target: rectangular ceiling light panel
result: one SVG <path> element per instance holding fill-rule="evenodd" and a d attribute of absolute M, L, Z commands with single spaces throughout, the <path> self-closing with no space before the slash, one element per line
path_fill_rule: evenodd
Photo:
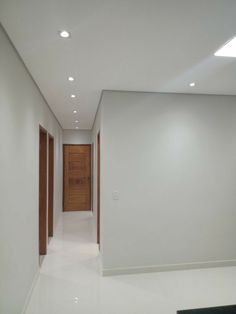
<path fill-rule="evenodd" d="M 214 55 L 216 56 L 229 57 L 236 57 L 236 37 L 234 37 L 234 38 L 230 40 L 218 50 L 216 51 Z"/>

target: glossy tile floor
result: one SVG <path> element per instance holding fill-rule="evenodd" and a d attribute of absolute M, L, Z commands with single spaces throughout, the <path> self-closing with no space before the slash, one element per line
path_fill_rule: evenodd
<path fill-rule="evenodd" d="M 54 236 L 49 247 L 49 252 L 42 264 L 39 280 L 33 292 L 27 314 L 72 314 L 76 313 L 91 314 L 175 314 L 176 310 L 192 308 L 232 304 L 236 304 L 236 267 L 195 270 L 117 276 L 111 277 L 103 277 L 99 274 L 100 264 L 98 248 L 95 242 L 95 233 L 92 216 L 87 212 L 77 212 L 75 213 L 63 213 Z"/>

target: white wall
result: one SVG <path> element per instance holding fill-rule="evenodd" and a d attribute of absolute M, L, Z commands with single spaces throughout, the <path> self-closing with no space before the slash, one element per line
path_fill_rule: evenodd
<path fill-rule="evenodd" d="M 91 130 L 63 130 L 63 143 L 66 144 L 90 144 L 91 142 Z"/>
<path fill-rule="evenodd" d="M 49 109 L 11 44 L 0 26 L 0 140 L 1 144 L 0 155 L 0 278 L 0 314 L 20 314 L 22 310 L 28 293 L 39 268 L 38 243 L 38 221 L 39 159 L 39 123 L 54 136 L 55 144 L 55 197 L 54 201 L 55 223 L 62 208 L 62 129 Z"/>
<path fill-rule="evenodd" d="M 102 142 L 101 167 L 102 171 L 101 220 L 103 267 L 105 274 L 125 272 L 220 265 L 230 265 L 236 263 L 235 241 L 236 237 L 236 96 L 216 96 L 123 92 L 107 92 L 103 93 L 102 104 Z M 116 189 L 120 194 L 120 200 L 112 200 L 112 193 Z"/>

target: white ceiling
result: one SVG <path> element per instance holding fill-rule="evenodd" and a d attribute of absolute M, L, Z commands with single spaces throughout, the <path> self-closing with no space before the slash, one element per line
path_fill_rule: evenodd
<path fill-rule="evenodd" d="M 236 59 L 215 57 L 213 53 L 224 43 L 236 34 L 236 0 L 230 0 L 0 0 L 0 20 L 53 111 L 62 125 L 66 129 L 75 128 L 74 120 L 78 117 L 80 129 L 88 129 L 92 126 L 102 89 L 123 90 L 198 93 L 227 94 L 236 95 Z M 71 39 L 60 39 L 57 32 L 64 29 L 71 31 Z M 66 79 L 70 75 L 74 76 L 76 80 L 72 84 Z M 192 81 L 196 82 L 196 87 L 191 88 L 187 85 Z M 74 99 L 69 98 L 72 92 L 79 96 Z M 74 115 L 72 111 L 78 108 L 78 114 Z"/>

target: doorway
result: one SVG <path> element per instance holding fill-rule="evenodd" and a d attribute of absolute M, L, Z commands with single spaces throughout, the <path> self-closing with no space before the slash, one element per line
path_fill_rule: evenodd
<path fill-rule="evenodd" d="M 40 126 L 39 129 L 39 255 L 46 255 L 47 251 L 47 131 Z"/>
<path fill-rule="evenodd" d="M 53 237 L 53 233 L 54 209 L 54 137 L 49 134 L 48 144 L 49 152 L 48 159 L 49 157 L 48 164 L 48 237 Z"/>
<path fill-rule="evenodd" d="M 99 245 L 100 247 L 100 131 L 97 136 L 97 242 Z"/>
<path fill-rule="evenodd" d="M 63 164 L 64 162 L 63 171 L 64 174 L 63 179 L 63 188 L 64 192 L 63 195 L 64 211 L 86 211 L 91 210 L 91 145 L 89 144 L 78 145 L 64 144 L 63 147 Z"/>

